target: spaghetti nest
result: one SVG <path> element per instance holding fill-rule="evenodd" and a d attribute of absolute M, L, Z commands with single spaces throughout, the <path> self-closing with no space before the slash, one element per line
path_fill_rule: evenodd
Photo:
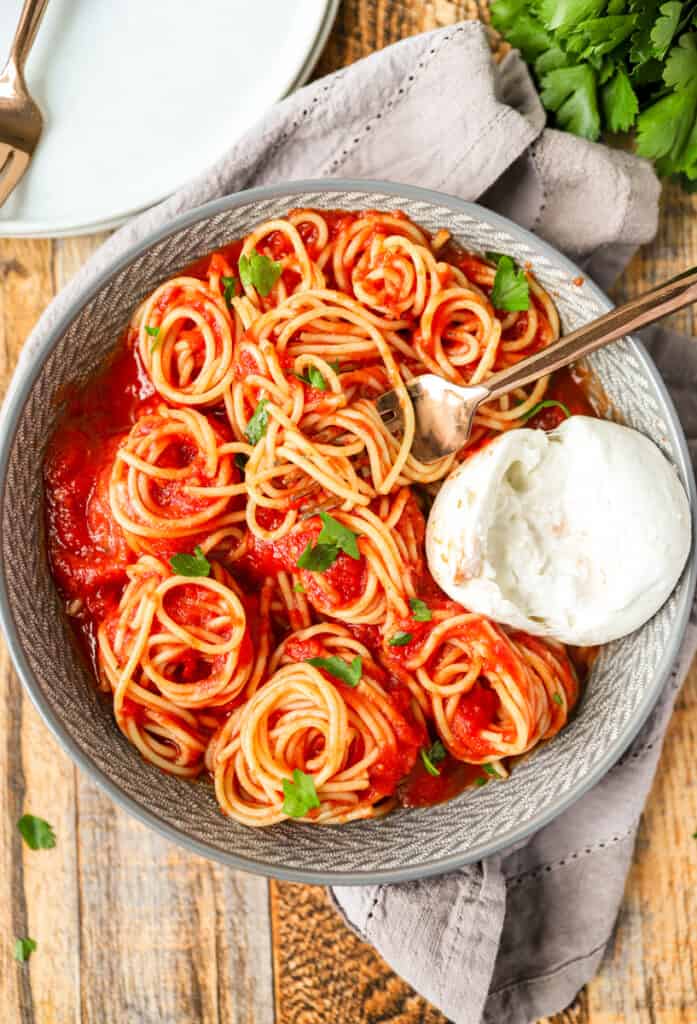
<path fill-rule="evenodd" d="M 445 230 L 431 235 L 399 213 L 298 211 L 269 222 L 158 287 L 134 314 L 126 339 L 141 390 L 126 429 L 112 430 L 107 468 L 100 462 L 97 512 L 108 521 L 98 535 L 117 539 L 126 567 L 120 588 L 110 578 L 95 624 L 99 679 L 112 696 L 116 722 L 142 755 L 164 770 L 187 777 L 209 771 L 223 812 L 247 826 L 267 826 L 289 818 L 332 824 L 384 814 L 396 803 L 404 777 L 444 762 L 499 765 L 555 734 L 565 723 L 579 692 L 574 669 L 562 645 L 506 631 L 446 599 L 428 574 L 423 544 L 427 504 L 456 457 L 425 465 L 410 455 L 415 423 L 405 384 L 416 374 L 430 371 L 458 383 L 476 382 L 556 340 L 560 326 L 551 300 L 528 271 L 517 268 L 516 287 L 526 289 L 527 306 L 511 312 L 495 308 L 497 262 L 458 249 Z M 476 418 L 470 447 L 479 446 L 496 432 L 521 425 L 546 392 L 545 380 L 482 408 Z M 403 410 L 404 434 L 393 437 L 376 413 L 375 398 L 389 388 L 397 391 Z"/>

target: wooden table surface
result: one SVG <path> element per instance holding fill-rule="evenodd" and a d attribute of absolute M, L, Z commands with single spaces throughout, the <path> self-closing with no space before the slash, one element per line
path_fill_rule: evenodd
<path fill-rule="evenodd" d="M 343 926 L 321 888 L 267 881 L 228 870 L 183 851 L 126 816 L 64 755 L 24 695 L 3 648 L 0 652 L 0 1024 L 338 1024 L 445 1024 L 445 1018 L 419 996 Z M 697 826 L 697 673 L 694 669 L 680 697 L 642 824 L 617 930 L 599 974 L 556 1021 L 577 1024 L 697 1024 L 697 842 L 690 837 Z M 44 307 L 103 239 L 97 236 L 56 240 L 0 240 L 0 384 L 4 389 L 22 344 Z M 476 4 L 446 0 L 345 0 L 317 73 L 329 72 L 401 37 L 476 14 Z M 619 300 L 697 261 L 697 200 L 668 185 L 664 193 L 658 238 L 636 257 L 615 292 Z M 31 852 L 22 842 L 15 823 L 25 811 L 41 815 L 53 823 L 59 840 L 54 850 Z M 36 938 L 39 947 L 25 966 L 13 960 L 14 936 Z M 678 327 L 693 332 L 691 311 L 677 319 Z"/>

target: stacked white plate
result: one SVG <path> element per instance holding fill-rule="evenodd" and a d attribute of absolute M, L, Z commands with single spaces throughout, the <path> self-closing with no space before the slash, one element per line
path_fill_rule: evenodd
<path fill-rule="evenodd" d="M 330 30 L 339 0 L 83 0 L 51 0 L 27 65 L 27 83 L 45 115 L 45 130 L 27 175 L 0 211 L 0 236 L 55 236 L 91 232 L 110 227 L 167 196 L 211 164 L 278 99 L 307 80 Z M 18 19 L 22 0 L 2 0 L 0 7 L 0 53 L 6 54 Z"/>

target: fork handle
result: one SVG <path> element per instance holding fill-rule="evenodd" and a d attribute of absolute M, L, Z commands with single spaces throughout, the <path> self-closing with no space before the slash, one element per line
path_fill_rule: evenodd
<path fill-rule="evenodd" d="M 563 337 L 555 344 L 505 370 L 491 376 L 484 385 L 489 393 L 484 401 L 495 399 L 555 371 L 609 343 L 652 323 L 685 306 L 697 301 L 697 267 L 693 267 L 652 290 L 609 312 L 585 326 Z"/>
<path fill-rule="evenodd" d="M 11 46 L 8 65 L 14 65 L 15 69 L 21 74 L 37 33 L 41 21 L 49 0 L 25 0 Z"/>

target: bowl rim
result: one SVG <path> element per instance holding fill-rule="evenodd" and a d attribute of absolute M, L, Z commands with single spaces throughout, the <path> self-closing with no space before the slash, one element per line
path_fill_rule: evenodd
<path fill-rule="evenodd" d="M 525 822 L 507 830 L 500 838 L 479 842 L 471 848 L 415 866 L 363 871 L 320 871 L 281 867 L 256 858 L 230 853 L 184 833 L 124 793 L 96 763 L 78 747 L 61 721 L 43 700 L 41 690 L 21 646 L 11 610 L 4 571 L 0 571 L 0 621 L 15 670 L 38 713 L 65 752 L 124 810 L 169 840 L 198 855 L 236 869 L 283 880 L 326 885 L 358 885 L 396 883 L 439 875 L 509 849 L 551 822 L 596 784 L 625 752 L 645 722 L 663 690 L 685 635 L 697 579 L 694 539 L 697 535 L 697 491 L 686 439 L 668 390 L 642 342 L 632 337 L 628 340 L 665 408 L 669 439 L 677 453 L 676 463 L 687 490 L 691 508 L 693 546 L 680 581 L 685 581 L 671 636 L 662 653 L 652 684 L 646 691 L 630 725 L 610 745 L 588 775 Z M 503 216 L 478 205 L 443 192 L 381 180 L 332 178 L 300 180 L 250 189 L 215 199 L 181 214 L 128 247 L 122 255 L 99 272 L 91 286 L 74 298 L 46 335 L 30 360 L 17 364 L 0 415 L 0 507 L 4 505 L 10 454 L 23 408 L 49 354 L 75 318 L 111 278 L 156 242 L 197 222 L 258 201 L 311 192 L 340 193 L 379 193 L 447 208 L 493 226 L 519 238 L 572 278 L 579 277 L 604 311 L 614 307 L 608 296 L 571 260 L 547 242 Z"/>

